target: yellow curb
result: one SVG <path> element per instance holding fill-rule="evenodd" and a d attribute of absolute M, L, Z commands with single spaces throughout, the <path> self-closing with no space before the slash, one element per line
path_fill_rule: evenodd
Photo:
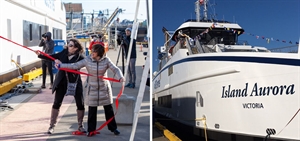
<path fill-rule="evenodd" d="M 180 139 L 175 135 L 171 132 L 158 122 L 155 122 L 155 126 L 160 130 L 162 131 L 165 137 L 171 141 L 181 141 L 181 139 Z"/>

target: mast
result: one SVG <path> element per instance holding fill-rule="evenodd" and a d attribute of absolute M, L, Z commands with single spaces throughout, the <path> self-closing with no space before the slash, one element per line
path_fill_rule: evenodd
<path fill-rule="evenodd" d="M 201 17 L 200 12 L 201 5 L 203 5 L 204 9 L 203 8 L 204 15 L 203 16 L 204 20 L 207 20 L 207 12 L 208 12 L 207 8 L 207 4 L 209 0 L 198 0 L 195 2 L 195 6 L 196 20 L 198 22 L 200 22 Z"/>
<path fill-rule="evenodd" d="M 203 0 L 204 10 L 203 9 L 204 13 L 204 20 L 207 20 L 207 4 L 209 0 Z"/>
<path fill-rule="evenodd" d="M 198 0 L 195 2 L 195 6 L 196 20 L 198 22 L 200 22 L 201 17 L 200 14 L 200 4 L 199 0 Z"/>

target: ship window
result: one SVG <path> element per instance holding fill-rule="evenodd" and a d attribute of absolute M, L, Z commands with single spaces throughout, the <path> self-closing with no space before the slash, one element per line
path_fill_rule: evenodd
<path fill-rule="evenodd" d="M 43 26 L 39 25 L 39 35 L 37 36 L 41 37 L 42 33 L 42 27 Z"/>
<path fill-rule="evenodd" d="M 11 19 L 7 19 L 7 38 L 11 40 Z"/>
<path fill-rule="evenodd" d="M 168 95 L 164 96 L 158 97 L 158 106 L 169 108 L 172 108 L 172 96 L 171 95 Z"/>
<path fill-rule="evenodd" d="M 53 39 L 62 39 L 62 30 L 57 28 L 53 28 Z"/>
<path fill-rule="evenodd" d="M 32 41 L 32 24 L 29 24 L 29 31 L 30 41 Z"/>
<path fill-rule="evenodd" d="M 53 28 L 52 36 L 54 36 L 51 38 L 56 39 L 55 35 L 56 35 L 55 29 Z"/>

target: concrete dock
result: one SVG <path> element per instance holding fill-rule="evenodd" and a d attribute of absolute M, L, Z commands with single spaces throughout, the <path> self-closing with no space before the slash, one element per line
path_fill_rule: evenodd
<path fill-rule="evenodd" d="M 46 132 L 49 126 L 50 114 L 53 102 L 54 96 L 49 88 L 49 76 L 47 76 L 47 88 L 38 93 L 33 91 L 28 93 L 23 93 L 7 99 L 8 103 L 14 110 L 5 109 L 4 111 L 0 111 L 0 140 L 3 141 L 21 140 L 26 141 L 55 141 L 60 140 L 69 141 L 92 140 L 90 141 L 107 140 L 114 141 L 129 140 L 132 129 L 132 124 L 119 124 L 117 119 L 118 129 L 121 133 L 120 135 L 116 136 L 105 127 L 100 132 L 100 134 L 90 137 L 83 135 L 72 135 L 72 132 L 77 130 L 77 122 L 76 107 L 74 97 L 66 96 L 63 101 L 58 118 L 58 122 L 55 128 L 54 134 L 48 135 Z M 151 107 L 150 96 L 150 87 L 146 87 L 144 93 L 143 101 L 142 102 L 140 112 L 138 116 L 138 121 L 134 139 L 136 141 L 148 141 L 152 139 L 150 124 Z M 143 70 L 142 66 L 145 64 L 145 56 L 143 56 L 143 52 L 149 49 L 144 47 L 142 53 L 139 47 L 137 47 L 136 73 L 137 77 L 136 82 L 136 88 L 133 89 L 129 88 L 125 88 L 123 94 L 137 98 Z M 97 124 L 97 128 L 105 122 L 104 110 L 102 106 L 98 106 Z M 114 63 L 117 63 L 118 50 L 110 49 L 107 54 Z M 117 96 L 121 88 L 121 83 L 112 83 L 113 96 Z M 32 88 L 38 88 L 41 86 L 42 78 L 40 77 L 30 82 L 33 84 Z M 85 106 L 86 112 L 85 110 L 84 124 L 87 129 L 87 123 L 88 107 Z M 121 69 L 122 62 L 120 57 L 118 65 Z M 112 73 L 108 69 L 108 76 L 113 77 Z M 87 77 L 82 75 L 83 83 Z M 81 71 L 85 71 L 84 67 Z"/>

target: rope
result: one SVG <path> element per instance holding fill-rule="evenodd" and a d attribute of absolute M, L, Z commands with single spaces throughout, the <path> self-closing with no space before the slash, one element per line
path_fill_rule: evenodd
<path fill-rule="evenodd" d="M 109 120 L 104 123 L 97 129 L 96 130 L 91 132 L 91 134 L 100 134 L 100 132 L 97 132 L 100 130 L 108 124 L 115 116 L 118 110 L 119 103 L 118 100 L 122 94 L 124 89 L 124 83 L 122 83 L 122 86 L 120 91 L 117 97 L 116 98 L 116 111 L 114 116 L 109 119 Z M 78 70 L 73 70 L 65 68 L 59 68 L 59 70 L 61 70 L 73 73 L 86 75 L 88 76 L 99 77 L 99 78 L 115 82 L 120 82 L 120 80 L 117 80 L 113 78 L 109 78 L 101 76 L 94 76 L 94 75 L 83 72 L 77 71 Z M 1 38 L 7 41 L 15 44 L 22 47 L 34 52 L 36 52 L 35 51 L 31 49 L 26 46 L 19 44 L 13 41 L 8 39 L 1 36 L 0 37 Z M 41 51 L 37 51 L 41 54 L 54 61 L 56 59 L 51 56 Z M 71 133 L 74 135 L 84 135 L 84 133 L 77 131 Z M 15 90 L 14 94 L 16 92 Z"/>
<path fill-rule="evenodd" d="M 293 116 L 290 120 L 285 126 L 277 135 L 279 135 L 290 123 L 296 116 L 299 112 L 300 111 L 300 107 L 298 110 Z"/>
<path fill-rule="evenodd" d="M 198 118 L 194 120 L 198 121 L 202 121 L 204 125 L 204 131 L 205 137 L 205 141 L 208 141 L 207 137 L 207 133 L 206 128 L 207 130 L 206 118 L 204 115 L 203 118 Z"/>

